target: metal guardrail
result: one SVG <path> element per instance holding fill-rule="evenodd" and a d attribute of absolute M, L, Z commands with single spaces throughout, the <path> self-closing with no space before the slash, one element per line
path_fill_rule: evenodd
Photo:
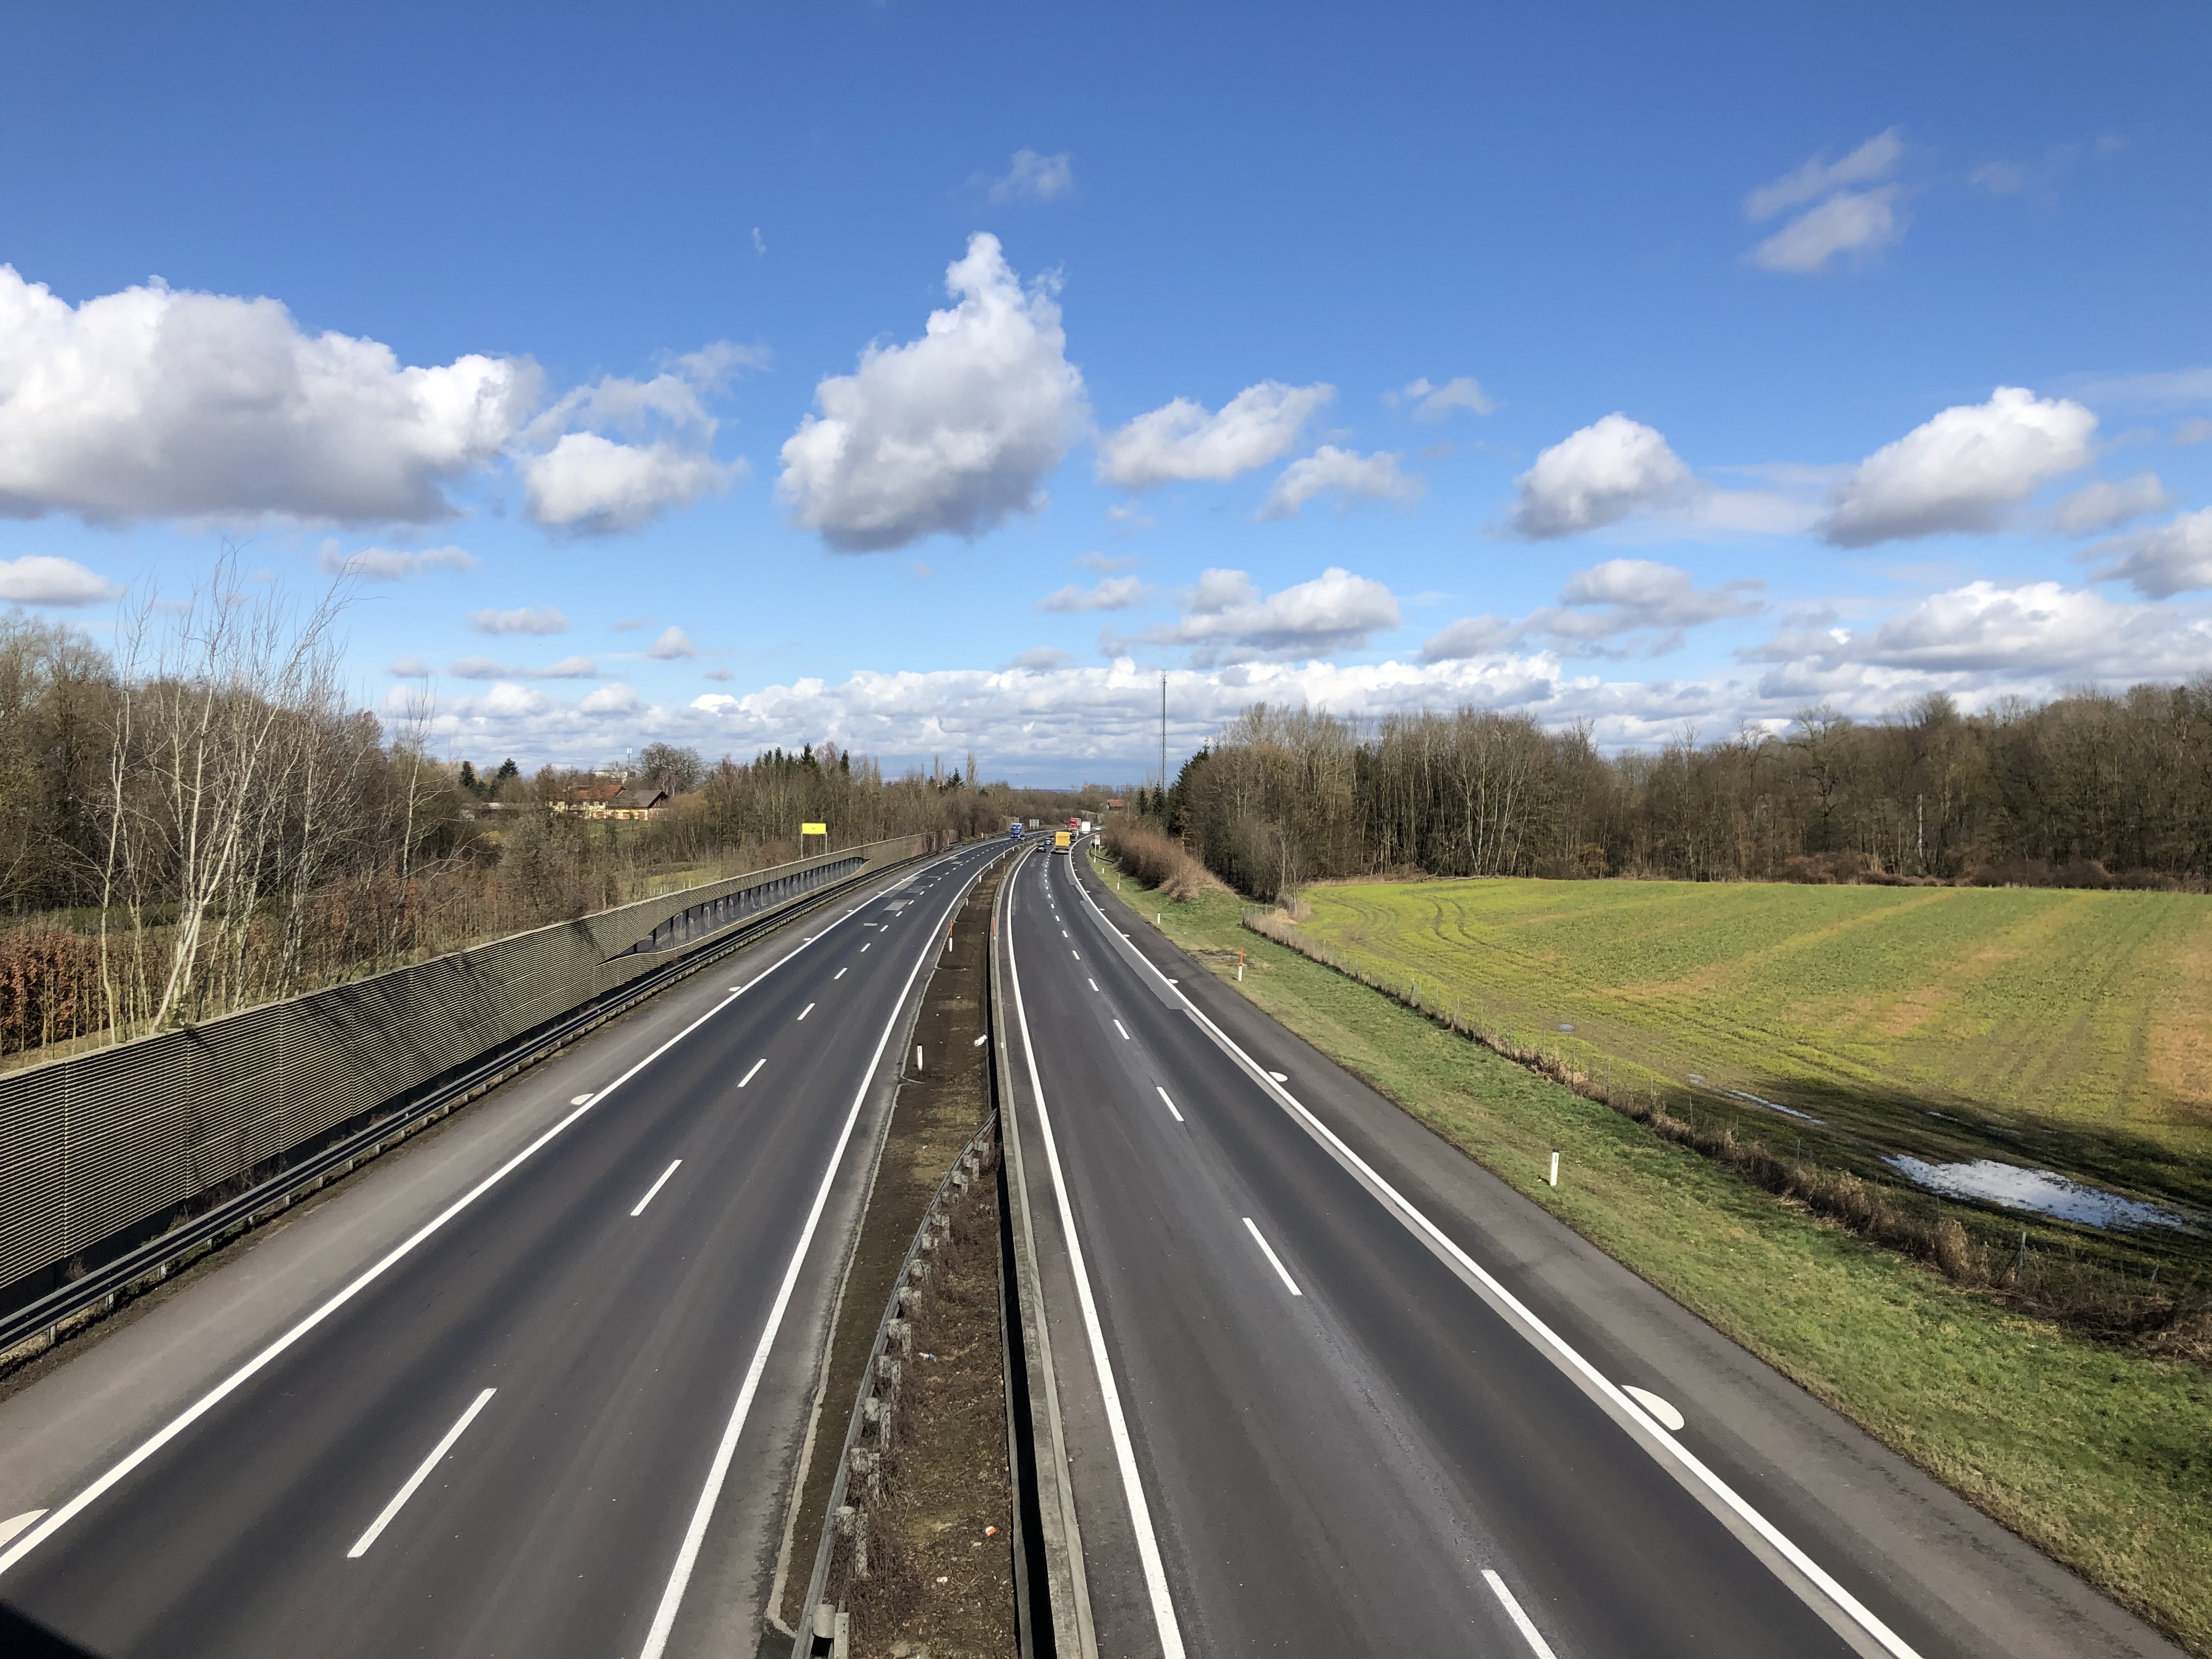
<path fill-rule="evenodd" d="M 0 1217 L 53 1206 L 52 1197 L 18 1176 L 40 1150 L 62 1164 L 48 1182 L 93 1180 L 100 1166 L 67 1131 L 67 1093 L 38 1086 L 76 1066 L 99 1063 L 106 1086 L 91 1097 L 114 1116 L 150 1099 L 173 1114 L 191 1105 L 174 1100 L 224 1060 L 262 1066 L 250 1079 L 264 1094 L 293 1087 L 304 1065 L 322 1087 L 322 1099 L 357 1107 L 339 1116 L 325 1103 L 324 1129 L 252 1162 L 240 1161 L 225 1177 L 179 1191 L 155 1182 L 157 1206 L 140 1239 L 111 1231 L 104 1260 L 32 1292 L 0 1317 L 0 1364 L 21 1363 L 219 1244 L 283 1210 L 556 1048 L 726 954 L 890 868 L 935 851 L 929 836 L 907 836 L 734 878 L 706 901 L 696 888 L 296 1000 L 0 1079 Z M 476 1033 L 476 1048 L 411 1085 L 362 1102 L 390 1069 L 362 1063 L 355 1089 L 335 1087 L 354 1050 L 379 1035 L 370 1018 L 423 1018 L 392 981 L 439 969 L 427 991 L 483 1002 L 498 997 L 491 967 L 467 959 L 495 953 L 513 956 L 532 984 L 507 1000 L 533 1010 L 549 998 L 544 966 L 528 949 L 559 934 L 564 945 L 595 952 L 607 938 L 628 942 L 617 954 L 592 962 L 585 994 L 527 1027 L 507 1031 L 481 1007 L 446 1006 L 442 1035 Z M 272 1054 L 282 1043 L 252 1026 L 272 1013 L 313 1031 L 319 1020 L 299 1020 L 297 1006 L 375 985 L 386 981 L 377 995 L 362 998 L 336 1025 L 331 1051 L 313 1055 Z M 629 948 L 667 925 L 672 903 L 687 913 L 751 893 L 769 907 L 747 920 L 740 915 L 696 943 L 649 954 Z M 146 1127 L 124 1127 L 111 1154 L 152 1160 L 173 1149 Z M 174 1205 L 241 1176 L 253 1185 L 179 1223 Z M 40 1146 L 33 1139 L 41 1123 L 60 1117 L 62 1132 Z M 413 1036 L 409 1052 L 439 1058 L 443 1050 Z M 206 1041 L 216 1024 L 230 1029 L 228 1046 Z M 286 1121 L 282 1102 L 260 1115 Z"/>

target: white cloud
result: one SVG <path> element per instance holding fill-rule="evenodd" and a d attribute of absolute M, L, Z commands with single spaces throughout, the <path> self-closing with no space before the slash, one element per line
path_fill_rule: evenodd
<path fill-rule="evenodd" d="M 1054 647 L 1037 647 L 1018 653 L 1006 666 L 1030 672 L 1045 672 L 1064 668 L 1074 661 L 1071 653 Z"/>
<path fill-rule="evenodd" d="M 1133 568 L 1139 562 L 1135 556 L 1113 556 L 1094 550 L 1081 555 L 1073 562 L 1078 567 L 1105 574 L 1112 574 Z"/>
<path fill-rule="evenodd" d="M 757 226 L 751 228 L 750 235 L 751 244 L 757 257 L 764 256 L 768 249 L 760 228 Z"/>
<path fill-rule="evenodd" d="M 1953 406 L 1864 459 L 1837 489 L 1821 532 L 1832 544 L 1851 547 L 1947 532 L 1994 530 L 2042 483 L 2091 464 L 2096 416 L 2081 404 L 2063 399 L 2039 399 L 2025 388 L 1998 387 L 1984 404 Z"/>
<path fill-rule="evenodd" d="M 625 684 L 616 682 L 598 689 L 586 696 L 578 705 L 579 710 L 586 714 L 630 714 L 639 710 L 644 706 L 636 693 Z"/>
<path fill-rule="evenodd" d="M 33 517 L 60 511 L 100 521 L 172 516 L 340 522 L 428 521 L 452 513 L 443 486 L 501 454 L 537 398 L 538 372 L 528 361 L 468 354 L 441 368 L 403 366 L 387 345 L 333 332 L 308 335 L 280 302 L 170 289 L 158 282 L 70 305 L 0 264 L 0 516 Z"/>
<path fill-rule="evenodd" d="M 477 568 L 481 562 L 461 548 L 453 545 L 413 551 L 371 547 L 346 555 L 335 541 L 325 541 L 318 554 L 319 568 L 328 575 L 380 581 L 403 580 L 433 570 L 469 571 Z"/>
<path fill-rule="evenodd" d="M 528 606 L 506 610 L 480 610 L 467 613 L 466 624 L 471 631 L 489 635 L 547 635 L 568 632 L 571 625 L 566 615 L 553 606 Z"/>
<path fill-rule="evenodd" d="M 2114 528 L 2133 519 L 2165 509 L 2174 503 L 2155 473 L 2146 471 L 2118 483 L 2100 480 L 2057 501 L 2051 508 L 2054 527 L 2067 534 L 2090 534 Z"/>
<path fill-rule="evenodd" d="M 1800 274 L 1820 273 L 1838 254 L 1869 254 L 1900 240 L 1907 222 L 1896 207 L 1897 187 L 1885 186 L 1873 191 L 1839 193 L 1792 221 L 1753 249 L 1747 258 L 1765 270 Z"/>
<path fill-rule="evenodd" d="M 1747 217 L 1756 222 L 1849 185 L 1869 184 L 1887 177 L 1904 155 L 1904 145 L 1895 127 L 1870 138 L 1838 161 L 1830 162 L 1825 149 L 1789 173 L 1749 193 L 1743 206 Z"/>
<path fill-rule="evenodd" d="M 1549 645 L 1574 656 L 1662 655 L 1681 647 L 1686 629 L 1711 622 L 1753 615 L 1763 609 L 1764 582 L 1741 578 L 1701 591 L 1688 571 L 1650 560 L 1613 559 L 1572 575 L 1562 588 L 1558 606 L 1546 607 L 1516 621 L 1494 616 L 1462 618 L 1426 641 L 1420 659 L 1431 663 L 1482 657 L 1534 643 Z M 1639 635 L 1629 647 L 1612 647 L 1605 642 Z"/>
<path fill-rule="evenodd" d="M 1878 183 L 1890 176 L 1904 155 L 1904 146 L 1894 127 L 1869 139 L 1840 159 L 1830 162 L 1825 150 L 1779 179 L 1749 193 L 1743 204 L 1746 217 L 1756 223 L 1808 203 L 1817 203 L 1756 246 L 1746 257 L 1763 269 L 1802 274 L 1819 272 L 1840 253 L 1868 254 L 1900 239 L 1907 222 L 1897 206 L 1899 187 Z"/>
<path fill-rule="evenodd" d="M 387 672 L 394 676 L 407 678 L 417 678 L 431 676 L 434 672 L 432 665 L 418 655 L 408 654 L 392 661 L 387 667 Z"/>
<path fill-rule="evenodd" d="M 1365 456 L 1324 444 L 1312 455 L 1295 461 L 1279 477 L 1257 514 L 1261 520 L 1295 518 L 1307 501 L 1328 489 L 1340 492 L 1340 511 L 1353 499 L 1384 500 L 1408 508 L 1419 501 L 1426 488 L 1419 478 L 1402 474 L 1398 454 L 1382 451 Z"/>
<path fill-rule="evenodd" d="M 2071 376 L 2060 383 L 2063 390 L 2080 401 L 2101 408 L 2162 411 L 2212 401 L 2212 364 L 2172 370 L 2127 374 L 2106 374 Z"/>
<path fill-rule="evenodd" d="M 1297 443 L 1306 422 L 1334 396 L 1334 388 L 1323 383 L 1298 388 L 1270 380 L 1248 387 L 1215 413 L 1183 397 L 1139 416 L 1099 441 L 1097 474 L 1103 483 L 1139 491 L 1175 482 L 1224 481 L 1279 459 Z"/>
<path fill-rule="evenodd" d="M 643 446 L 619 443 L 592 432 L 571 432 L 562 436 L 550 451 L 520 460 L 528 514 L 542 526 L 586 534 L 606 534 L 638 528 L 672 507 L 686 506 L 745 477 L 750 469 L 742 459 L 724 465 L 707 453 L 663 441 Z"/>
<path fill-rule="evenodd" d="M 1386 394 L 1385 400 L 1395 407 L 1402 402 L 1412 404 L 1412 418 L 1429 423 L 1447 420 L 1455 410 L 1463 410 L 1486 416 L 1498 407 L 1474 378 L 1460 375 L 1440 386 L 1431 384 L 1425 377 L 1415 380 L 1400 392 Z"/>
<path fill-rule="evenodd" d="M 1070 584 L 1038 600 L 1036 609 L 1047 612 L 1072 613 L 1095 611 L 1116 611 L 1132 608 L 1148 596 L 1149 589 L 1136 577 L 1117 577 L 1103 580 L 1088 590 Z"/>
<path fill-rule="evenodd" d="M 2178 447 L 2188 447 L 2212 440 L 2212 419 L 2195 417 L 2179 423 L 2172 434 L 2172 441 Z"/>
<path fill-rule="evenodd" d="M 2045 695 L 2062 684 L 2120 684 L 2200 673 L 2212 659 L 2212 618 L 2168 606 L 2117 603 L 2051 580 L 2007 586 L 1982 580 L 1926 598 L 1863 634 L 1840 628 L 1780 635 L 1746 657 L 1778 664 L 1759 684 L 1763 697 L 1810 699 L 1844 692 L 1899 702 L 1911 689 L 1999 688 Z"/>
<path fill-rule="evenodd" d="M 2166 525 L 2137 532 L 2084 550 L 2080 558 L 2104 560 L 2091 574 L 2094 580 L 2125 580 L 2148 599 L 2160 599 L 2185 591 L 2212 589 L 2212 507 L 2179 514 Z"/>
<path fill-rule="evenodd" d="M 700 653 L 683 627 L 671 624 L 645 652 L 647 658 L 655 660 L 678 660 L 695 658 Z"/>
<path fill-rule="evenodd" d="M 899 346 L 868 348 L 854 375 L 825 377 L 816 387 L 819 415 L 809 415 L 783 447 L 779 495 L 798 526 L 817 532 L 836 550 L 857 552 L 890 550 L 937 532 L 978 537 L 1014 514 L 1035 509 L 1044 478 L 1059 465 L 1089 422 L 1081 374 L 1066 358 L 1060 314 L 1048 281 L 1024 290 L 1006 262 L 996 237 L 978 233 L 946 276 L 956 307 L 932 313 L 923 337 Z"/>
<path fill-rule="evenodd" d="M 447 672 L 453 678 L 467 680 L 575 679 L 598 678 L 599 670 L 591 658 L 573 654 L 542 669 L 512 665 L 475 656 L 459 659 L 449 665 Z M 429 671 L 420 659 L 410 658 L 392 665 L 392 673 L 418 675 Z"/>
<path fill-rule="evenodd" d="M 1688 469 L 1656 430 L 1616 411 L 1541 452 L 1534 465 L 1517 480 L 1518 497 L 1509 523 L 1512 533 L 1528 540 L 1551 539 L 1576 534 L 1619 521 L 1635 512 L 1679 504 L 1695 491 L 1695 482 Z"/>
<path fill-rule="evenodd" d="M 0 559 L 0 603 L 61 607 L 84 606 L 119 597 L 124 589 L 76 562 L 58 556 L 31 555 L 11 560 Z"/>
<path fill-rule="evenodd" d="M 1993 194 L 2001 196 L 2015 194 L 2024 189 L 2027 182 L 2026 169 L 2016 164 L 2002 161 L 1991 161 L 1977 166 L 1969 174 L 1970 181 Z"/>
<path fill-rule="evenodd" d="M 991 181 L 988 197 L 994 205 L 1018 202 L 1049 203 L 1072 192 L 1074 184 L 1070 155 L 1065 151 L 1047 155 L 1025 148 L 1013 153 L 1009 173 Z"/>
<path fill-rule="evenodd" d="M 1194 665 L 1203 667 L 1222 663 L 1321 656 L 1337 650 L 1363 648 L 1373 633 L 1398 626 L 1401 618 L 1396 599 L 1384 585 L 1333 566 L 1319 577 L 1264 597 L 1244 571 L 1213 568 L 1202 572 L 1197 586 L 1177 594 L 1181 614 L 1176 621 L 1146 630 L 1140 641 L 1153 647 L 1188 647 Z M 1109 653 L 1118 653 L 1122 642 L 1109 635 L 1104 645 Z"/>

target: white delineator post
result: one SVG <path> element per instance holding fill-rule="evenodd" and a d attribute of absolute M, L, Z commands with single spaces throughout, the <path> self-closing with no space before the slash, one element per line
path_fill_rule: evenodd
<path fill-rule="evenodd" d="M 1560 1155 L 1556 1150 L 1551 1153 L 1550 1164 L 1549 1184 L 1555 1188 L 1559 1183 L 1559 1176 Z"/>

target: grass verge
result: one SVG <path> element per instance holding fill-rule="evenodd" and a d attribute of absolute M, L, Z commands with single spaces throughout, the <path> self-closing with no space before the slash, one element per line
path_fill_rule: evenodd
<path fill-rule="evenodd" d="M 2015 1314 L 1752 1187 L 1698 1155 L 1472 1042 L 1331 969 L 1243 930 L 1236 896 L 1209 894 L 1176 903 L 1125 877 L 1129 908 L 1223 977 L 1233 980 L 1240 951 L 1247 963 L 1240 991 L 1267 1012 L 1642 1276 L 2045 1551 L 2203 1655 L 2212 1655 L 2212 1378 L 2194 1364 L 2113 1352 Z M 1553 1149 L 1563 1153 L 1560 1188 L 1544 1182 Z"/>

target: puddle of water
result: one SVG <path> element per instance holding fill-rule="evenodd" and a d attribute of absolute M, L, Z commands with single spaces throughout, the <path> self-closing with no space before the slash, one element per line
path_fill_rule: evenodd
<path fill-rule="evenodd" d="M 1743 1091 L 1729 1090 L 1724 1091 L 1734 1098 L 1759 1106 L 1803 1121 L 1821 1125 L 1825 1120 L 1812 1114 L 1777 1103 Z"/>
<path fill-rule="evenodd" d="M 1883 1160 L 1923 1188 L 1957 1197 L 1975 1199 L 2109 1230 L 2137 1231 L 2154 1227 L 2196 1231 L 2183 1217 L 2154 1205 L 2126 1198 L 2043 1170 L 1985 1160 L 1945 1164 L 1898 1153 Z"/>

